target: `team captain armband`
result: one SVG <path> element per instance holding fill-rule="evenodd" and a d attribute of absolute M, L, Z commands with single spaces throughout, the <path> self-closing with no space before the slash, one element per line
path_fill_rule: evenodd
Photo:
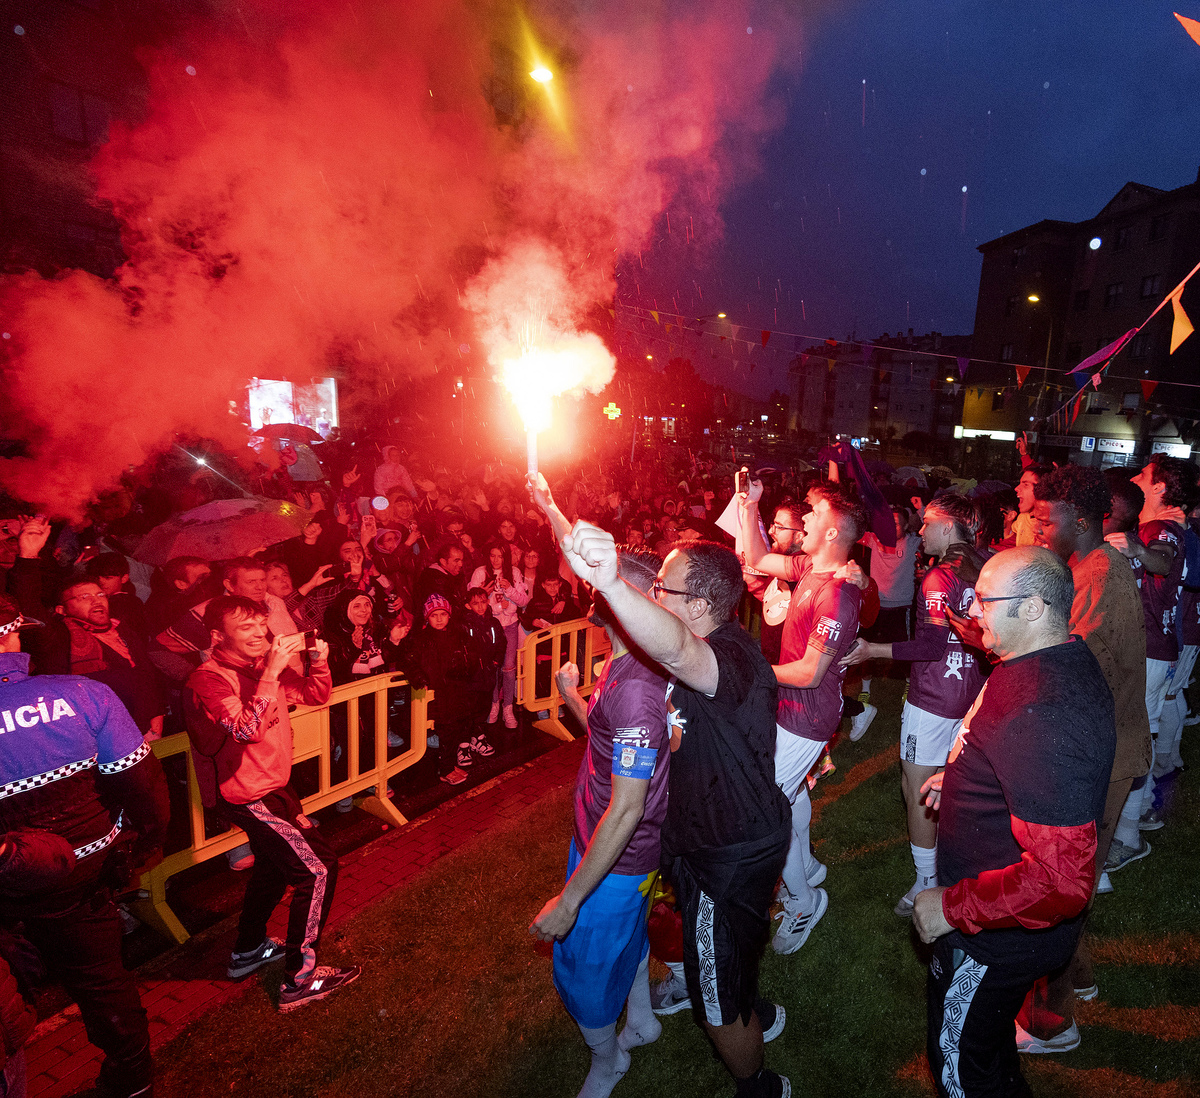
<path fill-rule="evenodd" d="M 649 741 L 645 729 L 620 729 L 613 741 L 612 775 L 622 777 L 649 780 L 655 772 L 658 751 L 648 746 L 642 746 Z"/>

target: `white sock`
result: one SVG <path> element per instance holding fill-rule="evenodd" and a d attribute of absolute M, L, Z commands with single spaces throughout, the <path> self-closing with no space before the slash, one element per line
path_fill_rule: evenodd
<path fill-rule="evenodd" d="M 628 1052 L 620 1048 L 616 1035 L 616 1028 L 614 1023 L 599 1029 L 590 1029 L 581 1025 L 580 1030 L 592 1053 L 592 1061 L 590 1070 L 579 1093 L 577 1098 L 607 1098 L 631 1065 L 631 1058 Z"/>
<path fill-rule="evenodd" d="M 910 843 L 911 850 L 916 872 L 916 878 L 915 887 L 917 892 L 930 888 L 936 887 L 938 883 L 936 861 L 937 849 L 920 847 Z"/>
<path fill-rule="evenodd" d="M 684 966 L 683 962 L 664 962 L 671 973 L 675 981 L 681 984 L 685 984 Z"/>
<path fill-rule="evenodd" d="M 649 983 L 649 956 L 647 952 L 636 973 L 626 1002 L 626 1022 L 618 1038 L 618 1043 L 621 1049 L 628 1052 L 631 1048 L 653 1043 L 661 1035 L 662 1027 L 651 1006 Z"/>
<path fill-rule="evenodd" d="M 1142 808 L 1144 786 L 1131 790 L 1124 805 L 1114 835 L 1114 841 L 1118 841 L 1130 848 L 1139 849 L 1141 843 L 1139 826 L 1138 826 Z"/>
<path fill-rule="evenodd" d="M 869 696 L 871 688 L 872 678 L 863 678 L 860 693 L 865 694 Z"/>

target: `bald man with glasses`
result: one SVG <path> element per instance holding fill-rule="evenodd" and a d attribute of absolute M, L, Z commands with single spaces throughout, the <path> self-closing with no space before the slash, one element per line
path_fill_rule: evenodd
<path fill-rule="evenodd" d="M 939 885 L 915 896 L 913 918 L 921 940 L 934 946 L 927 985 L 927 1053 L 938 1092 L 943 1096 L 1029 1095 L 1020 1071 L 1015 1019 L 1034 982 L 1068 963 L 1076 947 L 1096 876 L 1096 850 L 1116 744 L 1113 698 L 1100 666 L 1085 642 L 1068 630 L 1074 590 L 1070 568 L 1048 549 L 1029 547 L 1000 552 L 980 571 L 969 610 L 984 644 L 998 662 L 964 720 L 944 768 L 922 786 L 922 799 L 940 815 L 937 867 Z"/>

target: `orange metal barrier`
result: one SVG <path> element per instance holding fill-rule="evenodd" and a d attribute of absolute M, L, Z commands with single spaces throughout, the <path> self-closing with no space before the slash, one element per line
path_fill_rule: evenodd
<path fill-rule="evenodd" d="M 534 720 L 534 727 L 564 740 L 574 740 L 574 735 L 560 717 L 562 697 L 555 680 L 555 671 L 565 662 L 574 662 L 580 669 L 580 692 L 585 698 L 591 694 L 604 659 L 611 649 L 605 631 L 583 619 L 574 619 L 528 635 L 518 652 L 517 673 L 517 702 L 534 715 L 545 711 L 548 716 Z"/>
<path fill-rule="evenodd" d="M 308 815 L 350 796 L 365 810 L 395 826 L 408 822 L 386 797 L 386 781 L 419 761 L 425 754 L 430 721 L 427 708 L 434 695 L 431 690 L 411 690 L 407 748 L 389 759 L 387 746 L 389 691 L 407 686 L 403 675 L 386 673 L 333 688 L 329 704 L 319 707 L 300 706 L 289 709 L 294 741 L 293 765 L 312 759 L 317 759 L 318 789 L 301 800 Z M 130 905 L 138 918 L 181 944 L 190 937 L 166 901 L 166 885 L 171 877 L 189 867 L 221 855 L 245 842 L 245 833 L 240 829 L 229 829 L 209 835 L 186 732 L 153 742 L 153 750 L 160 759 L 182 754 L 186 757 L 190 846 L 166 855 L 160 863 L 141 877 L 140 886 L 149 896 Z M 333 750 L 330 713 L 338 707 L 345 706 L 347 735 L 344 749 L 347 756 L 347 778 L 332 783 Z M 374 763 L 365 771 L 361 768 L 360 717 L 364 697 L 373 709 Z"/>

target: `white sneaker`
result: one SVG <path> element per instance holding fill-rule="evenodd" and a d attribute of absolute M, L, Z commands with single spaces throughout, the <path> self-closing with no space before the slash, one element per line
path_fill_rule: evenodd
<path fill-rule="evenodd" d="M 1107 871 L 1102 871 L 1097 887 L 1097 894 L 1111 894 L 1114 890 L 1109 877 Z"/>
<path fill-rule="evenodd" d="M 489 711 L 486 723 L 490 725 L 495 723 L 499 719 L 500 709 L 500 701 L 496 699 L 493 703 Z"/>
<path fill-rule="evenodd" d="M 858 742 L 865 734 L 878 712 L 878 708 L 867 703 L 861 713 L 851 719 L 851 727 L 849 738 L 851 742 Z"/>
<path fill-rule="evenodd" d="M 772 946 L 777 954 L 790 954 L 800 949 L 805 943 L 814 928 L 828 909 L 829 899 L 826 890 L 817 887 L 818 904 L 814 911 L 806 914 L 790 914 L 785 911 L 784 916 L 776 933 L 772 940 Z"/>
<path fill-rule="evenodd" d="M 1069 1028 L 1049 1039 L 1040 1039 L 1030 1034 L 1021 1027 L 1019 1023 L 1015 1023 L 1017 1048 L 1019 1052 L 1030 1054 L 1045 1054 L 1071 1051 L 1080 1045 L 1081 1039 L 1076 1022 L 1072 1021 Z"/>
<path fill-rule="evenodd" d="M 685 981 L 671 974 L 663 980 L 651 986 L 650 993 L 652 1010 L 657 1015 L 669 1015 L 690 1008 L 691 1004 Z"/>
<path fill-rule="evenodd" d="M 515 729 L 518 724 L 512 704 L 503 706 L 503 719 L 505 727 L 511 729 Z"/>

